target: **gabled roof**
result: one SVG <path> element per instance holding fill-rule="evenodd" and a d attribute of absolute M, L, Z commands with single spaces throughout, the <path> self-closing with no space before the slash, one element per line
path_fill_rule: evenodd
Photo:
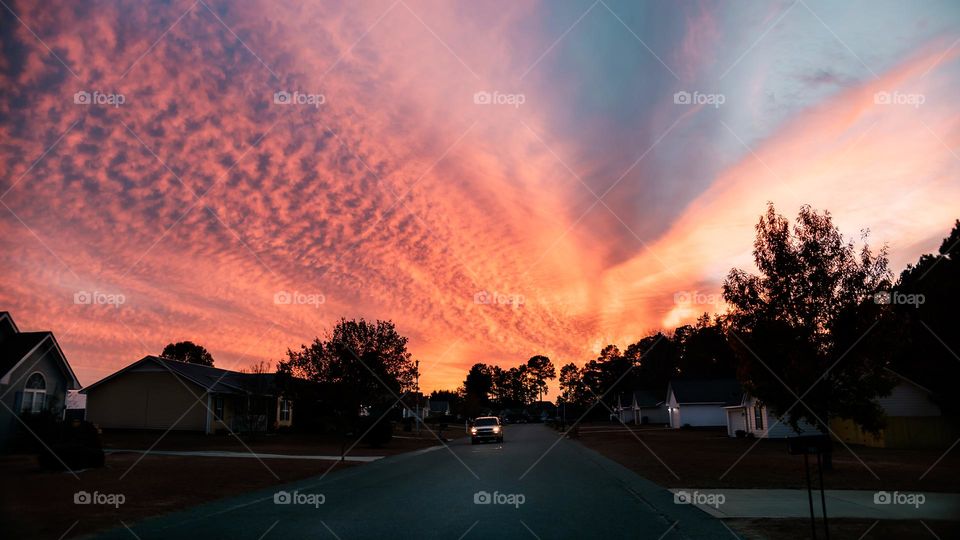
<path fill-rule="evenodd" d="M 10 383 L 9 377 L 11 373 L 36 351 L 44 354 L 52 350 L 58 355 L 60 367 L 66 377 L 67 389 L 77 389 L 81 386 L 52 332 L 23 332 L 19 332 L 0 338 L 0 379 L 5 385 Z M 0 312 L 5 322 L 9 321 L 10 325 L 16 330 L 16 326 L 8 312 Z"/>
<path fill-rule="evenodd" d="M 664 403 L 664 400 L 659 398 L 655 393 L 647 390 L 635 390 L 633 393 L 633 401 L 636 406 L 643 408 L 656 407 Z"/>
<path fill-rule="evenodd" d="M 90 390 L 124 373 L 148 363 L 158 366 L 170 372 L 201 387 L 207 392 L 229 394 L 245 394 L 274 395 L 276 388 L 276 375 L 272 373 L 260 374 L 244 373 L 180 361 L 158 356 L 147 356 L 142 359 L 84 388 L 81 392 L 86 393 Z"/>
<path fill-rule="evenodd" d="M 428 400 L 428 406 L 430 411 L 436 412 L 445 411 L 450 409 L 450 405 L 449 401 L 443 400 Z"/>
<path fill-rule="evenodd" d="M 668 398 L 671 391 L 678 404 L 707 404 L 736 405 L 741 403 L 743 393 L 739 382 L 734 378 L 722 378 L 720 379 L 674 379 L 670 381 L 668 388 Z"/>

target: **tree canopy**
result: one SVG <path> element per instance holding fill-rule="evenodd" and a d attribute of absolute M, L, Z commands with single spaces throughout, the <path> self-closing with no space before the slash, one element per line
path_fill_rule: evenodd
<path fill-rule="evenodd" d="M 892 312 L 872 300 L 877 292 L 889 289 L 890 279 L 885 248 L 874 254 L 866 244 L 858 252 L 851 241 L 846 240 L 833 223 L 829 212 L 819 213 L 807 206 L 802 207 L 793 226 L 770 205 L 759 221 L 753 253 L 759 276 L 734 268 L 723 283 L 724 299 L 733 307 L 727 319 L 727 331 L 739 363 L 739 379 L 746 389 L 796 428 L 802 420 L 826 430 L 831 416 L 850 418 L 872 432 L 882 427 L 882 410 L 873 398 L 890 393 L 894 383 L 887 369 L 893 338 Z"/>
<path fill-rule="evenodd" d="M 214 360 L 212 356 L 203 346 L 196 344 L 191 341 L 180 341 L 182 342 L 170 343 L 165 346 L 160 356 L 185 362 L 208 366 L 214 366 Z"/>

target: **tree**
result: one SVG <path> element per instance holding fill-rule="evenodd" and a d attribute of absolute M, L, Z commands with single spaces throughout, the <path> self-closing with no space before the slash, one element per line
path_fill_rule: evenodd
<path fill-rule="evenodd" d="M 960 353 L 960 333 L 956 329 L 960 299 L 960 220 L 957 220 L 948 237 L 944 239 L 937 254 L 923 254 L 915 265 L 910 265 L 901 273 L 896 287 L 882 298 L 897 314 L 905 329 L 905 344 L 898 352 L 894 365 L 896 372 L 931 390 L 933 399 L 946 414 L 960 414 L 955 396 L 955 382 L 960 379 L 960 364 L 952 353 Z"/>
<path fill-rule="evenodd" d="M 299 351 L 287 350 L 287 360 L 278 363 L 278 372 L 324 385 L 329 388 L 336 388 L 340 396 L 335 402 L 339 413 L 347 417 L 355 417 L 363 407 L 372 412 L 393 403 L 401 392 L 413 390 L 416 369 L 406 348 L 407 338 L 399 334 L 391 321 L 379 321 L 373 322 L 341 319 L 324 341 L 317 337 L 309 346 L 303 344 Z"/>
<path fill-rule="evenodd" d="M 872 301 L 874 294 L 890 286 L 885 247 L 874 255 L 866 244 L 858 254 L 852 242 L 845 240 L 827 212 L 819 214 L 808 206 L 802 207 L 794 227 L 769 204 L 766 214 L 759 219 L 753 253 L 759 276 L 733 268 L 723 284 L 724 299 L 733 307 L 726 324 L 729 339 L 739 361 L 738 377 L 747 390 L 796 429 L 803 420 L 827 432 L 831 417 L 849 418 L 874 433 L 882 426 L 882 411 L 874 399 L 889 393 L 894 385 L 885 368 L 889 359 L 893 332 L 891 312 Z"/>
<path fill-rule="evenodd" d="M 474 400 L 479 404 L 485 406 L 489 403 L 489 398 L 493 388 L 493 377 L 491 368 L 485 364 L 481 363 L 476 363 L 470 369 L 464 381 L 465 398 L 469 400 Z"/>
<path fill-rule="evenodd" d="M 212 356 L 204 347 L 189 341 L 183 341 L 166 345 L 161 353 L 162 357 L 168 358 L 185 362 L 213 367 L 214 361 Z"/>
<path fill-rule="evenodd" d="M 584 404 L 585 400 L 582 376 L 579 368 L 572 362 L 561 367 L 559 376 L 560 394 L 558 400 L 570 405 L 579 406 Z"/>
<path fill-rule="evenodd" d="M 541 402 L 543 394 L 547 389 L 547 380 L 551 380 L 556 378 L 556 371 L 554 365 L 548 357 L 541 355 L 537 355 L 530 358 L 526 365 L 528 374 L 533 380 L 533 385 Z"/>
<path fill-rule="evenodd" d="M 693 326 L 688 325 L 677 328 L 674 332 L 673 341 L 677 350 L 677 369 L 683 377 L 715 378 L 735 376 L 736 370 L 736 361 L 733 349 L 728 343 L 719 318 L 712 321 L 705 312 Z"/>

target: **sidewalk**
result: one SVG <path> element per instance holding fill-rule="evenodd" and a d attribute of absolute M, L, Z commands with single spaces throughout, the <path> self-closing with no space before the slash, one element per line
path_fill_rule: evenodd
<path fill-rule="evenodd" d="M 341 457 L 337 455 L 298 455 L 263 453 L 223 451 L 173 451 L 122 449 L 105 449 L 104 453 L 137 453 L 161 456 L 179 456 L 235 458 L 277 459 L 310 460 L 340 461 Z M 385 456 L 353 456 L 347 455 L 343 461 L 368 463 L 381 459 Z"/>
<path fill-rule="evenodd" d="M 960 494 L 927 492 L 884 492 L 849 490 L 826 490 L 825 495 L 828 518 L 858 518 L 895 520 L 899 519 L 956 520 L 960 514 Z M 676 499 L 687 500 L 708 514 L 720 518 L 807 518 L 810 514 L 807 490 L 779 489 L 670 489 Z M 814 514 L 818 517 L 822 515 L 820 493 L 816 489 L 813 493 Z M 874 499 L 879 492 L 882 500 L 893 501 L 886 504 L 875 503 Z"/>

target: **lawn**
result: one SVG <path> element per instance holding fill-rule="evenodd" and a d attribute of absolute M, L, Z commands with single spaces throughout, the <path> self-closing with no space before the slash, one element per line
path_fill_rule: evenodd
<path fill-rule="evenodd" d="M 252 458 L 232 458 L 157 456 L 123 452 L 107 454 L 105 467 L 77 472 L 79 479 L 67 472 L 44 471 L 39 468 L 35 457 L 27 455 L 0 456 L 0 528 L 6 538 L 49 538 L 74 537 L 132 522 L 150 516 L 171 512 L 204 502 L 322 474 L 332 467 L 336 469 L 358 465 L 348 462 L 289 459 L 269 459 L 262 462 Z M 242 442 L 231 436 L 171 432 L 157 443 L 160 432 L 108 432 L 103 435 L 104 448 L 147 449 L 156 442 L 155 450 L 213 450 L 245 452 L 247 446 L 256 452 L 297 455 L 340 455 L 341 443 L 338 439 L 320 436 L 288 434 L 265 436 Z M 425 430 L 419 438 L 396 438 L 383 448 L 374 448 L 359 444 L 349 451 L 349 455 L 391 455 L 436 445 L 438 440 Z M 90 493 L 123 494 L 126 501 L 118 508 L 100 504 L 74 505 L 74 494 L 82 490 Z M 397 432 L 401 437 L 412 437 L 410 433 Z"/>
<path fill-rule="evenodd" d="M 901 540 L 909 538 L 932 539 L 960 538 L 960 522 L 905 520 L 888 520 L 834 519 L 829 522 L 831 540 Z M 765 540 L 769 539 L 786 540 L 811 538 L 809 520 L 788 519 L 729 519 L 724 521 L 743 540 Z M 822 524 L 818 521 L 817 538 L 824 538 Z"/>
<path fill-rule="evenodd" d="M 676 430 L 640 427 L 629 431 L 619 424 L 588 424 L 579 429 L 578 438 L 580 442 L 665 487 L 727 488 L 806 488 L 802 456 L 788 456 L 784 440 L 740 439 L 728 437 L 725 430 Z M 848 449 L 837 442 L 833 456 L 834 470 L 825 474 L 824 482 L 827 489 L 861 489 L 866 490 L 952 492 L 958 491 L 957 479 L 960 475 L 960 450 L 943 456 L 946 450 L 899 450 L 852 446 Z"/>

